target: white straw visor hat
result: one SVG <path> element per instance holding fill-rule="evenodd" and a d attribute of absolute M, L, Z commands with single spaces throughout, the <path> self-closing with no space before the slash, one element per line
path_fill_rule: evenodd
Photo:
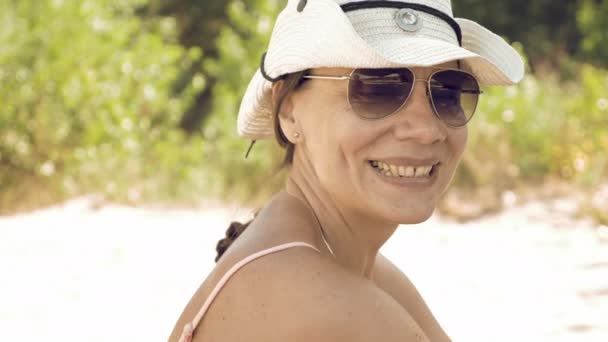
<path fill-rule="evenodd" d="M 462 69 L 473 74 L 482 85 L 511 85 L 520 81 L 525 73 L 522 58 L 505 40 L 473 21 L 453 17 L 450 0 L 405 0 L 383 1 L 339 0 L 288 0 L 287 5 L 277 17 L 268 48 L 243 97 L 238 114 L 237 132 L 242 137 L 255 140 L 274 137 L 271 92 L 272 84 L 287 74 L 312 68 L 327 67 L 362 68 L 424 67 L 459 60 Z"/>

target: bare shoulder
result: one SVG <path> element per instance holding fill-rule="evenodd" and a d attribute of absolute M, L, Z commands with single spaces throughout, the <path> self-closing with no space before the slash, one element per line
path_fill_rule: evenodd
<path fill-rule="evenodd" d="M 432 341 L 437 342 L 449 342 L 451 340 L 440 325 L 424 300 L 418 290 L 406 274 L 393 264 L 390 260 L 379 252 L 374 266 L 373 279 L 377 286 L 399 303 L 414 319 Z"/>
<path fill-rule="evenodd" d="M 253 261 L 234 275 L 218 296 L 198 328 L 194 336 L 194 341 L 311 341 L 369 341 L 379 339 L 385 341 L 429 341 L 411 316 L 393 298 L 382 291 L 372 282 L 355 276 L 342 269 L 331 261 L 320 256 L 315 250 L 308 248 L 289 248 L 278 253 L 270 254 Z"/>

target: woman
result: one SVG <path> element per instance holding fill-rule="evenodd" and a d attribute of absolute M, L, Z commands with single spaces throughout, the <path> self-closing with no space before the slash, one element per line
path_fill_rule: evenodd
<path fill-rule="evenodd" d="M 268 51 L 243 97 L 238 118 L 239 135 L 255 140 L 274 136 L 287 151 L 285 162 L 291 168 L 284 190 L 276 194 L 250 223 L 243 225 L 232 223 L 226 238 L 218 243 L 218 264 L 191 299 L 169 339 L 175 341 L 450 341 L 408 278 L 378 251 L 400 224 L 416 224 L 428 219 L 452 178 L 467 142 L 467 126 L 478 102 L 479 84 L 496 85 L 516 84 L 523 76 L 523 64 L 519 55 L 504 40 L 474 22 L 453 18 L 450 0 L 366 1 L 328 0 L 290 0 L 276 20 Z"/>

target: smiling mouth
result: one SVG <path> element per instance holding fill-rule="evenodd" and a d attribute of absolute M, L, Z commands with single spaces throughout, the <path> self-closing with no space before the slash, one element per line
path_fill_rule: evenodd
<path fill-rule="evenodd" d="M 401 178 L 409 178 L 413 179 L 420 178 L 430 178 L 436 173 L 437 167 L 441 164 L 438 163 L 431 165 L 411 166 L 397 165 L 390 164 L 382 161 L 370 160 L 367 162 L 380 173 L 388 177 Z"/>

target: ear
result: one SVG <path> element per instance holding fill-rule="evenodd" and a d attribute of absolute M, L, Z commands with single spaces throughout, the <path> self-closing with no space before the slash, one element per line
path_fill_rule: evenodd
<path fill-rule="evenodd" d="M 294 133 L 297 132 L 301 133 L 296 118 L 294 110 L 294 92 L 291 93 L 284 97 L 284 98 L 279 109 L 278 118 L 280 127 L 282 131 L 285 136 L 290 142 L 295 144 Z M 273 84 L 272 89 L 272 98 L 274 104 L 278 100 L 278 96 L 281 89 L 284 85 L 283 81 L 281 80 Z"/>

